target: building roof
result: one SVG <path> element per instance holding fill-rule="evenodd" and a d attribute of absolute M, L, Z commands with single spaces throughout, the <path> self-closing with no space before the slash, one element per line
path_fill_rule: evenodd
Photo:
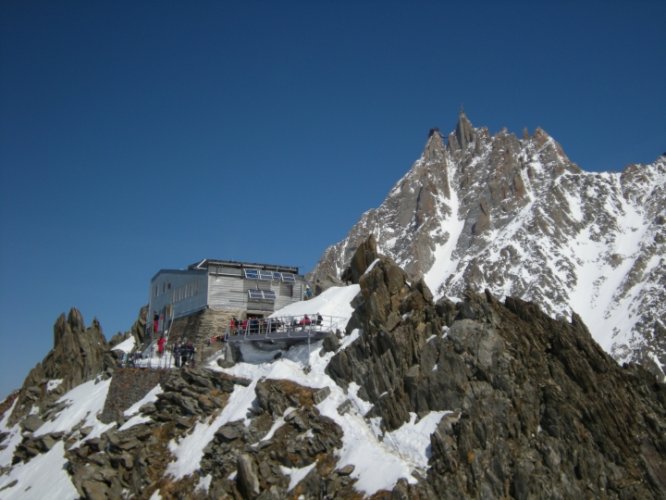
<path fill-rule="evenodd" d="M 161 274 L 165 273 L 172 274 L 179 274 L 206 273 L 211 265 L 229 267 L 240 269 L 253 269 L 291 273 L 297 275 L 299 274 L 299 268 L 294 266 L 256 263 L 214 259 L 204 259 L 188 266 L 186 270 L 180 269 L 160 269 L 151 279 L 151 283 Z"/>
<path fill-rule="evenodd" d="M 244 262 L 227 260 L 209 259 L 204 259 L 188 266 L 188 270 L 199 270 L 206 269 L 212 265 L 230 267 L 241 269 L 254 269 L 275 271 L 282 272 L 287 272 L 295 274 L 299 274 L 299 267 L 273 264 L 257 263 Z"/>
<path fill-rule="evenodd" d="M 206 270 L 204 269 L 185 269 L 187 270 L 179 269 L 161 269 L 156 272 L 151 279 L 151 283 L 161 274 L 205 274 Z"/>

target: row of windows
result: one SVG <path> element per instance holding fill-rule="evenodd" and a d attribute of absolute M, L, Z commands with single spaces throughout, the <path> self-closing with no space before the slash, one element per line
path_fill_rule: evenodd
<path fill-rule="evenodd" d="M 200 284 L 198 281 L 183 285 L 175 289 L 173 295 L 173 302 L 177 302 L 196 295 L 200 294 Z M 172 288 L 172 284 L 169 282 L 164 282 L 160 285 L 153 285 L 152 290 L 152 296 L 155 297 L 171 292 Z"/>
<path fill-rule="evenodd" d="M 173 302 L 178 302 L 189 298 L 195 296 L 199 295 L 200 291 L 200 282 L 192 282 L 194 283 L 189 283 L 177 288 L 174 292 Z"/>
<path fill-rule="evenodd" d="M 283 273 L 268 271 L 262 271 L 254 269 L 244 269 L 246 279 L 269 281 L 282 281 L 284 284 L 282 294 L 286 296 L 294 296 L 294 290 L 295 276 L 290 273 Z M 174 289 L 172 297 L 172 302 L 178 302 L 200 294 L 201 281 L 195 281 L 181 286 Z M 248 295 L 251 300 L 264 300 L 275 301 L 276 297 L 276 293 L 271 290 L 255 289 L 248 290 Z M 164 282 L 152 286 L 152 296 L 155 297 L 171 292 L 172 288 L 171 282 Z"/>
<path fill-rule="evenodd" d="M 295 282 L 295 275 L 291 273 L 287 273 L 274 271 L 270 271 L 254 269 L 243 269 L 245 279 L 255 280 L 274 281 L 279 281 L 291 283 Z"/>

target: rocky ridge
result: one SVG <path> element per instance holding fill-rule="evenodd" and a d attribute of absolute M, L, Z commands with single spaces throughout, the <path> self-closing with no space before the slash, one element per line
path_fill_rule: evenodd
<path fill-rule="evenodd" d="M 81 313 L 76 308 L 72 308 L 66 317 L 64 313 L 57 319 L 53 327 L 54 339 L 54 347 L 43 360 L 30 371 L 17 395 L 17 400 L 10 421 L 14 424 L 22 419 L 36 408 L 43 412 L 53 404 L 57 399 L 68 391 L 86 381 L 99 377 L 108 377 L 112 372 L 115 362 L 98 321 L 94 319 L 91 326 L 87 328 Z M 40 417 L 35 417 L 32 425 L 36 425 Z"/>
<path fill-rule="evenodd" d="M 475 128 L 462 111 L 455 129 L 446 139 L 436 130 L 431 131 L 423 153 L 378 208 L 366 212 L 344 240 L 326 249 L 311 276 L 318 291 L 340 282 L 341 275 L 360 244 L 373 234 L 380 252 L 394 259 L 414 281 L 423 277 L 437 299 L 445 296 L 459 300 L 469 288 L 479 293 L 487 289 L 500 298 L 511 296 L 538 303 L 552 317 L 570 317 L 575 310 L 591 327 L 595 339 L 619 361 L 640 361 L 662 377 L 666 361 L 666 194 L 666 156 L 648 165 L 631 165 L 621 173 L 586 173 L 568 159 L 561 146 L 541 128 L 520 138 L 504 130 L 492 136 L 486 128 Z"/>
<path fill-rule="evenodd" d="M 508 297 L 503 305 L 488 292 L 480 296 L 470 291 L 458 305 L 443 298 L 433 305 L 429 291 L 422 281 L 410 286 L 408 276 L 384 257 L 360 278 L 361 293 L 351 325 L 362 327 L 364 335 L 330 361 L 329 372 L 341 385 L 354 382 L 361 386 L 359 394 L 375 405 L 368 416 L 377 415 L 387 430 L 399 427 L 414 413 L 421 415 L 433 410 L 452 410 L 431 437 L 432 452 L 427 480 L 406 489 L 408 497 L 471 498 L 569 498 L 591 494 L 611 498 L 648 498 L 662 496 L 666 490 L 666 392 L 663 384 L 656 384 L 652 376 L 638 365 L 620 367 L 595 342 L 577 314 L 569 321 L 551 319 L 534 304 Z"/>
<path fill-rule="evenodd" d="M 461 498 L 663 498 L 666 493 L 666 388 L 639 365 L 620 366 L 596 344 L 578 316 L 556 320 L 543 313 L 535 304 L 508 297 L 503 304 L 491 295 L 468 292 L 458 304 L 442 298 L 436 302 L 423 280 L 415 282 L 389 258 L 378 254 L 372 238 L 362 243 L 346 275 L 359 283 L 360 292 L 354 301 L 354 314 L 347 327 L 350 341 L 333 338 L 323 344 L 321 355 L 330 357 L 326 370 L 336 385 L 348 388 L 349 398 L 337 406 L 337 413 L 386 435 L 408 421 L 440 410 L 443 415 L 431 436 L 428 467 L 414 472 L 410 481 L 401 478 L 390 491 L 359 492 L 353 465 L 339 462 L 346 433 L 338 421 L 322 413 L 322 406 L 338 389 L 333 386 L 309 387 L 281 378 L 246 379 L 210 369 L 159 370 L 160 390 L 152 401 L 144 404 L 130 423 L 122 412 L 142 395 L 122 390 L 139 371 L 115 370 L 112 375 L 120 388 L 106 397 L 120 398 L 106 414 L 117 417 L 99 436 L 82 423 L 67 430 L 42 434 L 23 417 L 21 440 L 12 454 L 16 467 L 63 446 L 68 474 L 79 495 L 85 498 L 149 498 L 158 493 L 163 498 Z M 253 398 L 247 412 L 214 427 L 240 393 Z M 192 451 L 191 437 L 212 425 L 209 439 L 198 458 Z M 47 422 L 63 409 L 53 406 L 33 414 Z M 369 409 L 362 411 L 352 400 L 352 385 Z M 12 484 L 3 485 L 2 476 L 12 468 L 0 469 L 0 487 L 10 492 Z M 191 465 L 188 474 L 178 474 L 178 463 Z M 288 471 L 304 471 L 296 482 Z M 78 332 L 82 323 L 72 314 Z"/>

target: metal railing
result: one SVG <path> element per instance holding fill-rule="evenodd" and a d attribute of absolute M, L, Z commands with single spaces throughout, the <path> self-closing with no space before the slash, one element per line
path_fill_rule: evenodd
<path fill-rule="evenodd" d="M 308 341 L 312 338 L 322 338 L 321 334 L 334 333 L 345 328 L 349 318 L 315 313 L 302 315 L 261 318 L 252 318 L 239 324 L 238 329 L 227 326 L 223 334 L 209 338 L 196 348 L 194 352 L 203 355 L 205 347 L 210 347 L 213 342 L 218 341 L 222 342 L 276 340 L 284 340 L 288 339 Z M 182 367 L 182 352 L 174 352 L 174 347 L 167 342 L 162 356 L 157 356 L 157 339 L 150 339 L 143 349 L 132 353 L 126 354 L 120 362 L 121 367 L 164 368 Z M 190 366 L 194 363 L 194 354 L 187 358 Z M 168 341 L 169 329 L 163 333 Z M 180 355 L 179 362 L 175 361 Z"/>
<path fill-rule="evenodd" d="M 316 313 L 296 316 L 287 316 L 263 318 L 252 318 L 239 323 L 237 327 L 228 326 L 223 336 L 224 340 L 245 338 L 255 340 L 262 337 L 267 339 L 276 338 L 305 337 L 312 333 L 327 332 L 334 332 L 341 329 L 346 325 L 348 318 L 334 316 L 322 315 Z"/>

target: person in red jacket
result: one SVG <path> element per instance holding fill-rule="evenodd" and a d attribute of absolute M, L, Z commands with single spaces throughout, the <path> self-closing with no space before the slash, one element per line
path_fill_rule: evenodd
<path fill-rule="evenodd" d="M 306 313 L 299 323 L 302 326 L 309 326 L 311 323 L 311 321 L 308 315 Z"/>
<path fill-rule="evenodd" d="M 157 343 L 158 347 L 158 354 L 161 358 L 165 350 L 165 346 L 167 341 L 163 334 L 159 339 Z"/>

